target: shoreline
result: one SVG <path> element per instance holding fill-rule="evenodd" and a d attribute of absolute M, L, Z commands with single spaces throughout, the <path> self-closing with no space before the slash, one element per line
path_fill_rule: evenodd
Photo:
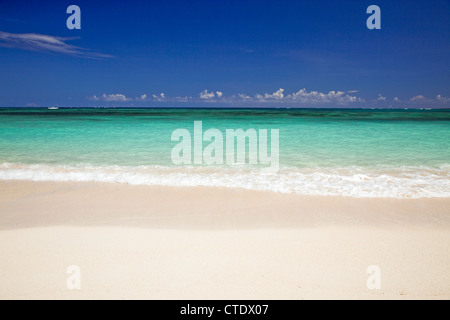
<path fill-rule="evenodd" d="M 83 183 L 106 183 L 127 185 L 131 186 L 166 187 L 242 189 L 242 190 L 271 192 L 303 196 L 387 199 L 437 199 L 450 198 L 450 191 L 447 177 L 450 169 L 449 164 L 443 164 L 435 167 L 413 166 L 402 166 L 396 168 L 388 165 L 384 166 L 364 167 L 326 167 L 313 169 L 289 167 L 282 168 L 277 172 L 270 172 L 272 164 L 254 172 L 252 168 L 235 170 L 231 167 L 221 167 L 183 166 L 177 167 L 153 165 L 143 166 L 74 166 L 39 164 L 22 164 L 3 162 L 0 166 L 0 181 L 10 182 Z"/>
<path fill-rule="evenodd" d="M 98 183 L 0 181 L 0 188 L 0 299 L 296 299 L 450 299 L 450 254 L 450 199 L 386 199 L 300 196 L 267 192 L 207 187 L 153 187 Z M 67 290 L 67 268 L 73 264 L 81 268 L 81 290 Z M 381 271 L 381 290 L 367 289 L 367 268 L 373 265 L 379 266 Z"/>
<path fill-rule="evenodd" d="M 0 181 L 0 229 L 38 227 L 59 225 L 78 226 L 99 226 L 122 225 L 166 229 L 206 229 L 285 228 L 292 229 L 328 225 L 362 225 L 383 227 L 410 226 L 441 228 L 450 228 L 450 198 L 430 198 L 408 199 L 386 198 L 363 198 L 328 196 L 312 196 L 240 189 L 213 187 L 138 186 L 115 183 L 91 182 L 43 182 L 21 181 Z"/>

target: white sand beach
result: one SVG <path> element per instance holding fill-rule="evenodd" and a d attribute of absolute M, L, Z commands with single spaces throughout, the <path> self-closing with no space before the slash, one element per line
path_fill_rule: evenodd
<path fill-rule="evenodd" d="M 96 183 L 0 181 L 0 299 L 298 299 L 450 299 L 450 199 L 412 199 L 313 197 L 236 189 L 133 186 L 120 184 Z M 72 265 L 79 266 L 81 271 L 81 290 L 67 290 L 67 268 Z M 367 289 L 367 268 L 372 265 L 380 266 L 381 289 Z"/>

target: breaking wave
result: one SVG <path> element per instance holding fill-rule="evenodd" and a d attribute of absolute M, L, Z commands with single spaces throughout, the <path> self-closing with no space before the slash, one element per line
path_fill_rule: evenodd
<path fill-rule="evenodd" d="M 450 165 L 446 164 L 435 168 L 421 166 L 417 167 L 400 167 L 386 166 L 364 167 L 348 167 L 284 168 L 275 173 L 267 173 L 254 168 L 227 167 L 175 167 L 153 166 L 102 166 L 80 165 L 75 166 L 61 165 L 27 164 L 3 163 L 0 167 L 0 180 L 59 181 L 120 183 L 133 185 L 168 186 L 207 186 L 236 188 L 308 195 L 343 196 L 354 197 L 415 198 L 450 197 Z"/>

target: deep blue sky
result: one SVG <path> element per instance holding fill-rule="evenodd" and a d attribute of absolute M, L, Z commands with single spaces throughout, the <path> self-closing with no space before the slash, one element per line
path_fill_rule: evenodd
<path fill-rule="evenodd" d="M 250 106 L 333 107 L 337 106 L 360 107 L 450 107 L 450 0 L 392 1 L 371 0 L 319 1 L 315 0 L 277 1 L 214 0 L 154 1 L 8 1 L 0 0 L 0 57 L 0 107 L 54 106 Z M 382 30 L 368 30 L 366 8 L 374 3 L 381 8 Z M 67 7 L 76 3 L 81 9 L 81 30 L 70 30 L 66 27 Z M 49 50 L 45 39 L 57 39 L 57 44 Z"/>

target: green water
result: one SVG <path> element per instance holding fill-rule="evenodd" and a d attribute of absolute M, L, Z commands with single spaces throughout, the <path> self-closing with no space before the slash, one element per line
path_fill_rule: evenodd
<path fill-rule="evenodd" d="M 444 195 L 450 192 L 449 179 L 450 153 L 450 110 L 298 110 L 250 109 L 244 110 L 198 109 L 72 109 L 48 110 L 0 109 L 0 161 L 2 168 L 0 179 L 26 178 L 36 180 L 49 178 L 49 168 L 66 168 L 71 175 L 66 177 L 69 181 L 74 178 L 76 168 L 90 168 L 91 172 L 97 168 L 127 168 L 121 176 L 127 184 L 134 180 L 122 177 L 130 174 L 129 169 L 146 168 L 146 172 L 133 171 L 135 180 L 150 174 L 149 167 L 176 168 L 171 159 L 172 148 L 178 143 L 171 141 L 172 131 L 182 127 L 193 133 L 194 121 L 202 121 L 204 131 L 214 127 L 224 133 L 226 129 L 279 129 L 279 157 L 281 172 L 272 182 L 281 190 L 300 190 L 301 179 L 318 179 L 322 183 L 334 184 L 335 175 L 354 181 L 355 174 L 365 173 L 373 181 L 389 173 L 398 178 L 408 169 L 408 181 L 397 181 L 400 189 L 414 180 L 417 193 L 421 193 L 420 184 L 426 188 L 432 183 L 434 192 Z M 148 184 L 167 184 L 169 177 L 151 171 L 152 176 L 146 176 Z M 224 185 L 213 179 L 208 172 L 201 172 L 197 184 Z M 232 178 L 242 180 L 245 187 L 252 188 L 259 183 L 255 175 L 248 182 L 241 171 Z M 341 179 L 335 190 L 343 190 L 345 181 Z M 108 172 L 102 172 L 101 179 L 109 179 Z M 192 171 L 186 171 L 182 177 L 192 176 Z M 327 179 L 321 180 L 323 175 L 327 175 Z M 42 167 L 47 170 L 44 176 Z M 90 177 L 95 180 L 98 174 Z M 226 171 L 227 175 L 235 173 Z M 42 166 L 37 169 L 33 165 Z M 321 183 L 316 186 L 320 190 Z"/>
<path fill-rule="evenodd" d="M 134 165 L 171 165 L 170 151 L 176 143 L 171 141 L 171 133 L 178 128 L 185 128 L 193 132 L 194 121 L 203 120 L 203 129 L 216 128 L 224 132 L 228 129 L 280 129 L 280 166 L 308 167 L 313 166 L 333 166 L 414 165 L 437 166 L 450 163 L 450 111 L 346 111 L 252 110 L 180 110 L 176 109 L 158 110 L 153 109 L 137 110 L 105 110 L 69 109 L 65 110 L 0 110 L 0 162 L 52 164 Z"/>

